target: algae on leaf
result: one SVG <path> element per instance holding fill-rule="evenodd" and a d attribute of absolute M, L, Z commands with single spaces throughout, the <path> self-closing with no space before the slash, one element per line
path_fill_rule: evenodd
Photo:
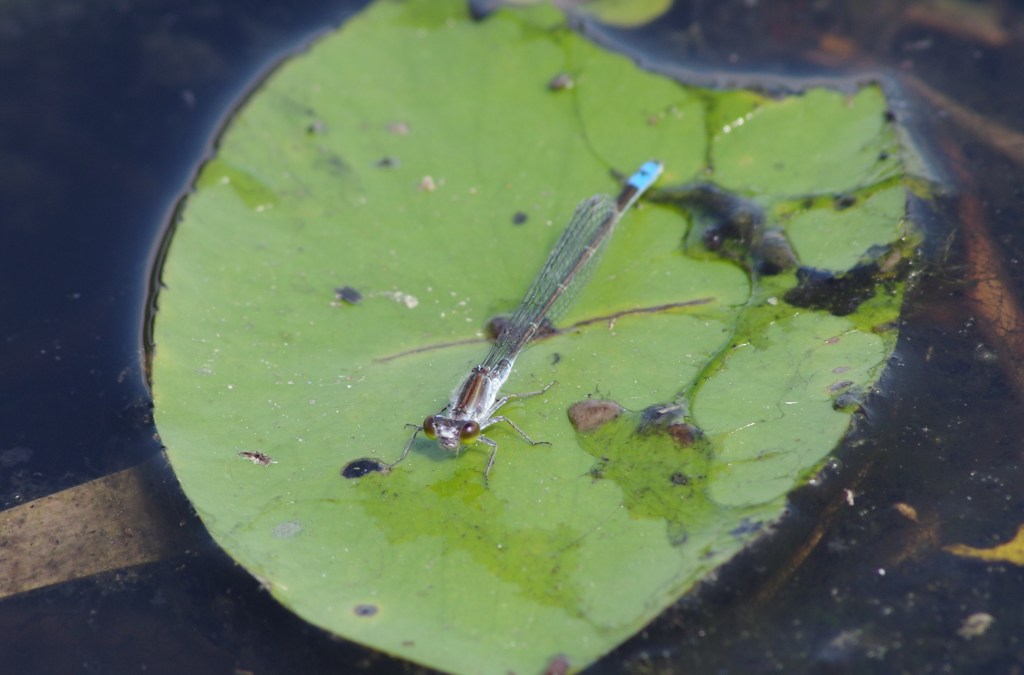
<path fill-rule="evenodd" d="M 396 655 L 444 670 L 535 672 L 560 659 L 579 669 L 613 648 L 760 534 L 783 510 L 786 493 L 815 472 L 848 428 L 857 397 L 871 389 L 892 350 L 909 249 L 900 154 L 880 90 L 869 86 L 852 96 L 823 90 L 776 101 L 748 92 L 716 93 L 678 85 L 597 48 L 565 29 L 561 15 L 547 6 L 498 12 L 482 22 L 471 22 L 461 0 L 381 1 L 281 69 L 241 109 L 185 206 L 163 272 L 153 371 L 157 424 L 182 486 L 217 542 L 296 614 L 330 631 Z M 422 438 L 394 471 L 348 480 L 340 470 L 359 457 L 393 462 L 410 436 L 405 426 L 441 409 L 451 388 L 488 350 L 483 328 L 490 317 L 513 309 L 581 198 L 618 189 L 608 170 L 628 172 L 650 157 L 666 163 L 659 191 L 624 218 L 600 265 L 556 333 L 530 347 L 517 362 L 507 392 L 533 391 L 557 381 L 544 395 L 511 403 L 502 411 L 547 446 L 530 446 L 508 428 L 489 431 L 501 446 L 488 490 L 481 476 L 490 448 L 473 447 L 455 459 Z M 599 428 L 577 432 L 567 413 L 574 403 L 606 398 L 624 410 Z M 554 91 L 546 85 L 559 73 L 570 74 L 575 86 Z"/>

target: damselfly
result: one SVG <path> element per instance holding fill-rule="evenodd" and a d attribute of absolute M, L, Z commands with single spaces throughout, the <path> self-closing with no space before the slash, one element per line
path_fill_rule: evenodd
<path fill-rule="evenodd" d="M 510 400 L 543 394 L 552 384 L 537 392 L 500 396 L 500 391 L 511 372 L 516 358 L 530 341 L 565 309 L 587 277 L 586 270 L 596 259 L 620 218 L 655 181 L 662 171 L 662 163 L 650 160 L 627 180 L 617 198 L 597 194 L 580 203 L 544 265 L 482 363 L 472 368 L 453 393 L 447 406 L 435 415 L 428 416 L 416 429 L 398 459 L 385 468 L 390 469 L 406 458 L 417 436 L 421 431 L 445 450 L 456 454 L 473 442 L 483 442 L 492 448 L 484 475 L 487 482 L 496 457 L 497 443 L 482 433 L 485 429 L 505 421 L 531 444 L 537 444 L 510 419 L 496 413 Z"/>

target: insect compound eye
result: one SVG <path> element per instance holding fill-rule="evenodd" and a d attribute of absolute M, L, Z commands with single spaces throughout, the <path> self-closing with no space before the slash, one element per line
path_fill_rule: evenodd
<path fill-rule="evenodd" d="M 459 433 L 459 437 L 462 442 L 469 443 L 476 439 L 480 432 L 480 428 L 478 423 L 474 421 L 469 421 L 462 425 Z"/>
<path fill-rule="evenodd" d="M 425 418 L 422 426 L 424 434 L 429 438 L 432 439 L 436 438 L 436 429 L 435 425 L 434 416 L 429 416 Z"/>

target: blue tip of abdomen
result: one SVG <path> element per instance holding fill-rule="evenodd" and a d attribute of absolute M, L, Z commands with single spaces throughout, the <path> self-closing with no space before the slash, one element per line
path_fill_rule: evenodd
<path fill-rule="evenodd" d="M 657 179 L 663 171 L 663 165 L 660 161 L 652 160 L 644 163 L 627 181 L 627 184 L 631 185 L 641 192 L 647 190 Z"/>

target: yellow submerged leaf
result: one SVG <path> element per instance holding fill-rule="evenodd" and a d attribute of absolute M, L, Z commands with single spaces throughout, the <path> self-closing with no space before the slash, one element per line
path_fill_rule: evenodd
<path fill-rule="evenodd" d="M 997 562 L 1008 562 L 1018 565 L 1024 565 L 1024 525 L 1021 525 L 1013 539 L 1006 543 L 990 548 L 977 548 L 962 544 L 946 546 L 945 550 L 955 555 L 966 557 L 971 557 L 983 560 Z"/>

